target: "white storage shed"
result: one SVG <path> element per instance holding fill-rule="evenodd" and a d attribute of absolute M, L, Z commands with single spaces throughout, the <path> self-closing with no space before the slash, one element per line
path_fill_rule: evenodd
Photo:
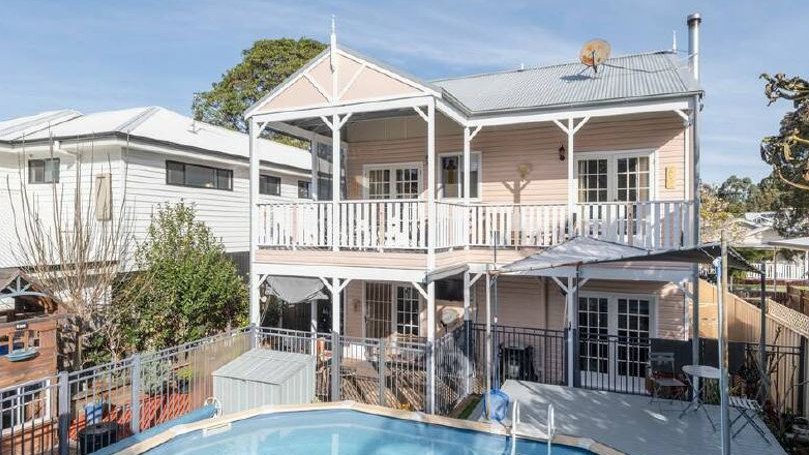
<path fill-rule="evenodd" d="M 315 396 L 315 357 L 310 355 L 261 349 L 253 349 L 213 372 L 213 380 L 214 396 L 221 401 L 223 413 L 227 414 L 265 405 L 300 404 L 311 403 Z"/>

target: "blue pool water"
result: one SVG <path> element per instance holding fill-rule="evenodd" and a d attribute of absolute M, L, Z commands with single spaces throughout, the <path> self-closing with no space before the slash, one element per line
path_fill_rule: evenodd
<path fill-rule="evenodd" d="M 510 442 L 508 438 L 501 436 L 366 414 L 348 410 L 325 410 L 321 411 L 295 412 L 259 416 L 233 423 L 231 429 L 204 436 L 200 430 L 179 436 L 163 445 L 149 451 L 148 455 L 218 455 L 241 454 L 266 455 L 417 455 L 421 454 L 444 455 L 510 455 Z M 546 454 L 546 443 L 518 440 L 517 454 Z M 553 455 L 577 455 L 592 454 L 587 450 L 564 446 L 553 446 Z"/>

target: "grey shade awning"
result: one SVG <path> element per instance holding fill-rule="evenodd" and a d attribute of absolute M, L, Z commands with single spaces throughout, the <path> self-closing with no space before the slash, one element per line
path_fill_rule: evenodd
<path fill-rule="evenodd" d="M 577 266 L 621 259 L 627 257 L 637 257 L 650 253 L 648 249 L 584 237 L 577 237 L 570 240 L 504 266 L 497 270 L 502 273 L 513 274 L 531 274 L 527 272 L 571 266 Z"/>
<path fill-rule="evenodd" d="M 590 269 L 599 265 L 617 265 L 645 263 L 711 264 L 721 253 L 721 246 L 717 243 L 704 244 L 693 247 L 664 250 L 653 250 L 606 241 L 582 237 L 578 237 L 502 267 L 494 272 L 515 275 L 550 275 L 549 269 L 567 269 L 568 274 L 572 268 Z M 728 264 L 730 268 L 760 273 L 759 269 L 750 264 L 735 250 L 728 248 Z"/>
<path fill-rule="evenodd" d="M 318 278 L 284 276 L 271 276 L 266 278 L 265 284 L 269 293 L 277 297 L 288 304 L 295 304 L 312 301 L 313 300 L 328 299 L 328 297 L 323 291 L 324 283 Z"/>
<path fill-rule="evenodd" d="M 796 238 L 779 240 L 775 240 L 767 242 L 771 246 L 789 249 L 794 249 L 798 250 L 809 251 L 809 237 L 799 237 L 801 238 Z"/>

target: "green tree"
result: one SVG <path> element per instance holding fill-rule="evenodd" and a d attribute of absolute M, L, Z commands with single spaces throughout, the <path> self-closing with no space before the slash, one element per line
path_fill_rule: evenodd
<path fill-rule="evenodd" d="M 702 184 L 700 190 L 700 239 L 704 242 L 716 242 L 720 240 L 722 232 L 725 232 L 726 238 L 731 242 L 741 239 L 743 234 L 737 225 L 733 221 L 737 216 L 729 210 L 729 203 L 718 196 L 718 189 L 712 185 Z"/>
<path fill-rule="evenodd" d="M 748 177 L 740 177 L 732 175 L 722 183 L 716 191 L 716 196 L 725 201 L 728 205 L 727 210 L 735 214 L 742 214 L 750 210 L 749 203 L 753 198 L 758 196 L 759 189 L 757 185 L 753 183 L 752 179 Z"/>
<path fill-rule="evenodd" d="M 121 320 L 129 348 L 140 351 L 160 349 L 214 334 L 230 327 L 244 325 L 247 320 L 247 289 L 234 264 L 226 255 L 223 246 L 204 223 L 196 220 L 194 207 L 181 202 L 159 207 L 153 217 L 144 242 L 138 247 L 136 255 L 138 271 L 128 279 L 123 292 L 118 296 L 116 304 L 122 313 Z"/>
<path fill-rule="evenodd" d="M 237 130 L 243 132 L 247 132 L 247 126 L 243 118 L 244 111 L 325 49 L 325 44 L 308 38 L 295 39 L 284 38 L 271 40 L 265 39 L 256 41 L 251 48 L 243 51 L 242 61 L 224 73 L 219 81 L 213 83 L 210 90 L 195 95 L 192 107 L 194 118 L 201 121 Z"/>
<path fill-rule="evenodd" d="M 769 75 L 764 73 L 761 77 L 766 80 L 765 95 L 771 104 L 782 100 L 791 102 L 794 110 L 787 112 L 781 120 L 778 134 L 763 138 L 761 146 L 761 155 L 763 160 L 772 166 L 774 179 L 772 183 L 778 194 L 772 207 L 778 211 L 775 220 L 775 229 L 784 236 L 809 235 L 809 158 L 809 82 L 798 77 L 787 78 L 784 74 Z"/>

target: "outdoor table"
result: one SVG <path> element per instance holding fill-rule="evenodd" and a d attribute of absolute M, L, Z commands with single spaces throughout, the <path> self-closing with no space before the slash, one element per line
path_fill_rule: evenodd
<path fill-rule="evenodd" d="M 684 365 L 681 370 L 686 374 L 690 386 L 693 390 L 695 381 L 691 378 L 710 379 L 714 379 L 718 380 L 720 377 L 720 370 L 715 367 L 704 365 Z M 679 418 L 681 418 L 693 407 L 695 412 L 702 408 L 713 428 L 716 432 L 716 427 L 709 413 L 705 407 L 702 395 L 705 388 L 705 381 L 699 381 L 700 388 L 696 391 L 694 400 L 690 401 L 687 407 L 681 413 Z"/>

